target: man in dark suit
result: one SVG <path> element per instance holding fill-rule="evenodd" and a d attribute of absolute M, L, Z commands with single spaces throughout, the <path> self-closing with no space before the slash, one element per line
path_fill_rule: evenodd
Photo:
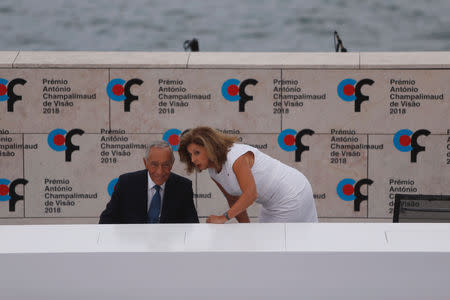
<path fill-rule="evenodd" d="M 192 181 L 186 178 L 171 172 L 172 167 L 175 160 L 172 149 L 169 144 L 163 141 L 158 141 L 150 144 L 144 159 L 145 170 L 138 171 L 121 175 L 116 184 L 111 199 L 102 213 L 100 217 L 100 223 L 199 223 L 198 216 L 193 201 L 193 196 Z"/>

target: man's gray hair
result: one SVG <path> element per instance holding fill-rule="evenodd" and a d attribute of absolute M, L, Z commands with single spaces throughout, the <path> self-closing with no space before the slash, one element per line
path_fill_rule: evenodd
<path fill-rule="evenodd" d="M 171 146 L 165 141 L 161 141 L 154 141 L 150 142 L 147 148 L 145 157 L 143 158 L 147 161 L 149 157 L 150 151 L 152 148 L 156 148 L 160 149 L 169 148 L 169 149 L 171 153 L 171 157 L 172 165 L 175 161 L 175 157 Z"/>

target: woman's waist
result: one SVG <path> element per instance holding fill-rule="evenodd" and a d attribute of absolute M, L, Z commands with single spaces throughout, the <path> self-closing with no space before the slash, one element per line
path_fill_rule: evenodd
<path fill-rule="evenodd" d="M 258 198 L 261 198 L 261 202 L 265 202 L 273 198 L 278 198 L 291 197 L 296 195 L 302 191 L 306 185 L 307 179 L 302 173 L 295 169 L 287 166 L 283 166 L 282 168 L 278 168 L 265 177 L 263 181 L 258 182 L 257 185 Z"/>

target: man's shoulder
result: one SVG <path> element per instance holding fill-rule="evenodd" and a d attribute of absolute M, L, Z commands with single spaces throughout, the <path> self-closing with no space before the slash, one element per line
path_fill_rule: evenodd
<path fill-rule="evenodd" d="M 192 185 L 192 181 L 191 180 L 187 178 L 172 172 L 171 171 L 170 180 L 177 183 L 187 184 Z"/>
<path fill-rule="evenodd" d="M 119 180 L 133 180 L 139 178 L 145 178 L 147 171 L 145 168 L 144 170 L 142 170 L 131 172 L 125 173 L 119 176 Z"/>

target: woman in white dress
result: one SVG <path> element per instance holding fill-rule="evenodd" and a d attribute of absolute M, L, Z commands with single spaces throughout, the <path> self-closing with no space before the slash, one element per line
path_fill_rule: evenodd
<path fill-rule="evenodd" d="M 236 143 L 237 138 L 225 135 L 209 127 L 198 127 L 185 132 L 181 137 L 179 148 L 180 161 L 187 165 L 187 172 L 191 174 L 194 170 L 201 171 L 208 169 L 210 176 L 225 196 L 229 204 L 230 209 L 222 215 L 212 215 L 207 218 L 208 223 L 223 223 L 235 217 L 239 222 L 249 222 L 249 218 L 246 212 L 247 208 L 255 202 L 261 204 L 259 222 L 266 223 L 311 222 L 317 222 L 317 214 L 310 184 L 305 176 L 297 170 L 284 164 L 253 147 L 243 144 Z"/>

